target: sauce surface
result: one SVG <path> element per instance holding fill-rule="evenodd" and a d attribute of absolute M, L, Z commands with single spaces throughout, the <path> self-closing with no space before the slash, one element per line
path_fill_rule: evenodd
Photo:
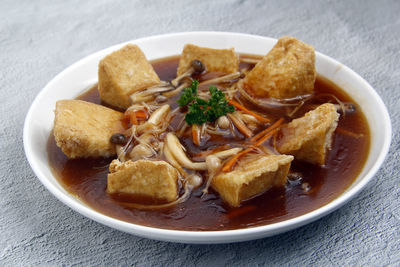
<path fill-rule="evenodd" d="M 191 197 L 185 202 L 170 208 L 159 210 L 138 210 L 122 206 L 106 193 L 108 168 L 109 164 L 113 158 L 105 159 L 68 159 L 56 145 L 53 135 L 49 138 L 47 150 L 50 164 L 55 174 L 66 190 L 96 210 L 109 216 L 125 221 L 148 226 L 166 229 L 193 230 L 224 230 L 244 228 L 275 223 L 299 216 L 323 206 L 335 199 L 351 185 L 361 170 L 366 160 L 369 150 L 370 139 L 368 125 L 364 116 L 357 105 L 343 91 L 331 82 L 322 77 L 317 77 L 315 84 L 316 96 L 312 103 L 319 104 L 329 94 L 333 94 L 342 101 L 354 103 L 357 112 L 341 115 L 333 140 L 332 150 L 328 152 L 325 166 L 318 166 L 294 160 L 291 166 L 291 174 L 285 188 L 273 188 L 261 195 L 246 201 L 239 208 L 233 208 L 223 202 L 215 191 L 209 189 L 209 194 L 201 198 L 203 186 L 193 191 Z M 153 66 L 161 80 L 170 80 L 175 78 L 179 57 L 172 57 L 152 62 Z M 84 100 L 102 105 L 96 86 L 78 98 Z M 193 145 L 190 138 L 183 138 L 182 142 L 188 149 L 189 155 L 201 151 Z M 230 141 L 217 138 L 208 143 L 205 148 Z M 305 107 L 296 112 L 296 117 L 300 117 L 309 110 Z M 247 64 L 241 64 L 241 68 L 250 66 Z M 177 99 L 172 99 L 171 105 Z M 177 107 L 176 103 L 170 107 Z"/>

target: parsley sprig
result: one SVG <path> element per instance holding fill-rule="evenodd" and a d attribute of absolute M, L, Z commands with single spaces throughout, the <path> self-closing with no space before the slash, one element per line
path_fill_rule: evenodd
<path fill-rule="evenodd" d="M 191 86 L 184 89 L 181 95 L 179 100 L 177 101 L 180 107 L 186 107 L 187 105 L 188 111 L 185 117 L 185 120 L 189 125 L 198 124 L 200 125 L 206 122 L 213 122 L 222 116 L 235 111 L 234 105 L 229 104 L 225 97 L 225 94 L 214 86 L 209 86 L 210 98 L 208 101 L 198 97 L 197 95 L 197 91 L 199 83 L 197 80 L 194 80 Z"/>

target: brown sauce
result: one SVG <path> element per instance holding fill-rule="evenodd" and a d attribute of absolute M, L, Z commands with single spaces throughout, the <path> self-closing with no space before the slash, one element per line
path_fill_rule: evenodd
<path fill-rule="evenodd" d="M 243 228 L 280 222 L 312 211 L 334 200 L 349 187 L 360 172 L 366 160 L 369 150 L 370 139 L 368 125 L 364 116 L 356 104 L 357 111 L 340 117 L 338 129 L 345 129 L 345 131 L 335 131 L 332 150 L 329 151 L 325 166 L 318 166 L 294 160 L 291 166 L 291 172 L 301 173 L 302 180 L 289 180 L 285 188 L 273 188 L 263 194 L 245 202 L 238 208 L 233 208 L 223 202 L 215 191 L 211 190 L 204 198 L 200 198 L 203 186 L 195 190 L 187 201 L 170 208 L 161 210 L 139 210 L 123 207 L 106 193 L 108 166 L 112 159 L 68 159 L 56 145 L 53 135 L 50 136 L 47 147 L 50 164 L 55 174 L 66 189 L 94 209 L 109 216 L 125 221 L 148 226 L 167 229 L 192 230 L 223 230 Z M 322 77 L 318 77 L 315 84 L 316 95 L 322 97 L 318 100 L 314 100 L 316 104 L 324 98 L 324 94 L 333 94 L 343 101 L 355 103 L 340 88 Z M 152 62 L 153 66 L 162 80 L 169 80 L 174 79 L 179 57 L 172 57 Z M 96 87 L 85 93 L 79 99 L 101 104 Z M 182 142 L 192 154 L 201 151 L 193 145 L 190 138 L 185 138 Z M 207 143 L 205 148 L 231 142 L 220 138 Z M 300 117 L 307 111 L 306 107 L 296 112 L 296 117 Z M 360 136 L 350 136 L 346 131 L 356 134 Z M 241 68 L 248 67 L 248 64 L 241 64 Z"/>

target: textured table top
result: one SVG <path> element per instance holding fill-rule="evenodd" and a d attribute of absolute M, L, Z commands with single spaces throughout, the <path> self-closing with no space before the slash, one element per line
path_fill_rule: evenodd
<path fill-rule="evenodd" d="M 0 130 L 0 265 L 4 266 L 92 266 L 201 266 L 318 265 L 400 265 L 400 196 L 399 181 L 400 133 L 400 82 L 400 1 L 262 1 L 213 1 L 209 0 L 147 1 L 16 1 L 2 0 L 0 4 L 0 113 L 2 126 Z M 114 44 L 146 36 L 174 32 L 208 30 L 241 32 L 278 38 L 283 35 L 291 35 L 313 45 L 317 50 L 338 60 L 356 71 L 376 89 L 389 109 L 393 128 L 393 138 L 389 156 L 373 180 L 357 197 L 340 209 L 322 219 L 293 231 L 269 238 L 241 243 L 217 245 L 194 245 L 167 243 L 140 238 L 103 226 L 80 215 L 64 205 L 46 190 L 33 173 L 24 155 L 22 139 L 23 122 L 29 107 L 36 95 L 55 75 L 71 64 L 85 56 Z"/>

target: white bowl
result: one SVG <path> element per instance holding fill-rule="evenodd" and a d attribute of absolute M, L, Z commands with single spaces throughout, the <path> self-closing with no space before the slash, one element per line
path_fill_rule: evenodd
<path fill-rule="evenodd" d="M 379 96 L 367 82 L 353 71 L 347 67 L 325 55 L 316 52 L 316 67 L 318 72 L 344 89 L 361 107 L 369 123 L 371 135 L 371 144 L 368 158 L 360 174 L 352 185 L 336 199 L 322 207 L 298 217 L 272 224 L 243 229 L 220 231 L 185 231 L 160 229 L 133 224 L 110 217 L 96 211 L 67 192 L 61 185 L 50 170 L 46 148 L 47 141 L 53 127 L 54 111 L 56 101 L 62 99 L 73 99 L 97 82 L 98 61 L 108 54 L 126 44 L 122 43 L 103 50 L 86 57 L 64 70 L 48 83 L 35 99 L 26 117 L 24 128 L 24 147 L 27 158 L 34 172 L 47 189 L 65 204 L 83 215 L 107 226 L 139 236 L 158 240 L 189 243 L 222 243 L 243 241 L 275 235 L 301 226 L 316 220 L 340 207 L 359 193 L 372 178 L 382 164 L 390 146 L 391 134 L 391 125 L 387 109 Z M 180 54 L 185 43 L 190 43 L 215 48 L 227 48 L 234 47 L 237 52 L 264 55 L 272 48 L 277 40 L 270 38 L 244 34 L 220 32 L 189 32 L 154 36 L 126 42 L 139 45 L 149 60 Z"/>

